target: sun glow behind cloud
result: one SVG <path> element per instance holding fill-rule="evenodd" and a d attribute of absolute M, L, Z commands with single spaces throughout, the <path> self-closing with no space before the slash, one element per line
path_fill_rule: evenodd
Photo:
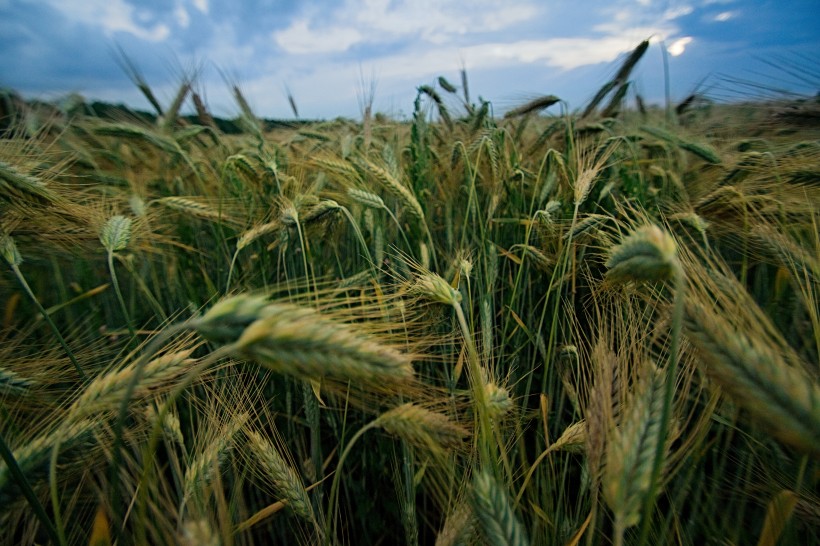
<path fill-rule="evenodd" d="M 688 36 L 679 39 L 673 42 L 667 49 L 670 55 L 674 57 L 680 56 L 685 52 L 686 46 L 692 42 L 693 38 Z"/>

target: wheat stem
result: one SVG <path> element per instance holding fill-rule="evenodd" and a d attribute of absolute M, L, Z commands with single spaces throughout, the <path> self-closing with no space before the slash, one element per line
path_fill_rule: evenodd
<path fill-rule="evenodd" d="M 120 288 L 113 261 L 113 251 L 108 251 L 107 256 L 107 262 L 116 296 L 126 321 L 126 325 L 131 338 L 131 342 L 135 342 L 137 338 L 136 332 L 134 328 L 123 296 Z"/>
<path fill-rule="evenodd" d="M 346 445 L 340 457 L 335 470 L 330 492 L 328 511 L 329 517 L 325 534 L 326 538 L 326 545 L 330 544 L 331 537 L 335 534 L 337 512 L 336 507 L 338 500 L 338 491 L 341 475 L 341 469 L 354 444 L 368 431 L 378 426 L 378 418 L 364 426 L 358 430 Z"/>
<path fill-rule="evenodd" d="M 15 481 L 33 510 L 35 515 L 53 542 L 62 546 L 66 544 L 64 536 L 58 533 L 53 523 L 46 513 L 44 508 L 37 497 L 19 466 L 13 454 L 6 443 L 1 430 L 0 431 L 0 454 L 7 465 L 7 470 Z"/>
<path fill-rule="evenodd" d="M 467 349 L 468 377 L 473 395 L 476 412 L 478 416 L 479 426 L 478 440 L 481 452 L 481 460 L 486 464 L 494 464 L 495 458 L 491 455 L 492 435 L 492 426 L 489 411 L 489 407 L 485 385 L 488 381 L 487 373 L 480 365 L 476 347 L 467 323 L 466 318 L 459 302 L 454 302 L 453 306 Z"/>
<path fill-rule="evenodd" d="M 677 377 L 678 351 L 681 334 L 684 311 L 686 276 L 676 260 L 673 267 L 674 287 L 674 304 L 672 316 L 672 323 L 671 338 L 669 348 L 669 358 L 665 377 L 663 408 L 662 413 L 649 490 L 645 498 L 644 503 L 639 544 L 643 545 L 648 540 L 651 517 L 651 512 L 660 484 L 670 423 L 672 418 L 672 411 L 675 386 Z"/>
<path fill-rule="evenodd" d="M 49 483 L 50 497 L 55 527 L 60 538 L 60 544 L 67 544 L 63 522 L 61 514 L 59 499 L 59 493 L 57 483 L 57 461 L 62 437 L 58 434 L 51 452 L 49 464 Z"/>

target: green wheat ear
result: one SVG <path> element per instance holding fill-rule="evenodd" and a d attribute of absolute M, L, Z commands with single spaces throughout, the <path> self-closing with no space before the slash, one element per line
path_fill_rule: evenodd
<path fill-rule="evenodd" d="M 236 341 L 249 324 L 262 317 L 263 311 L 270 303 L 265 296 L 241 294 L 220 301 L 208 310 L 196 324 L 197 331 L 204 337 L 210 341 L 225 343 Z"/>
<path fill-rule="evenodd" d="M 637 229 L 625 238 L 622 243 L 614 247 L 606 264 L 609 270 L 606 275 L 607 279 L 615 282 L 638 281 L 650 281 L 663 280 L 672 277 L 677 267 L 677 247 L 671 236 L 656 226 L 651 225 Z"/>
<path fill-rule="evenodd" d="M 9 235 L 0 233 L 0 254 L 10 265 L 19 266 L 23 260 L 12 237 Z"/>
<path fill-rule="evenodd" d="M 489 472 L 481 471 L 474 475 L 471 501 L 474 512 L 481 528 L 485 543 L 492 546 L 527 546 L 529 542 L 524 528 L 517 519 L 504 489 Z"/>
<path fill-rule="evenodd" d="M 115 215 L 109 219 L 103 227 L 100 234 L 100 240 L 107 251 L 112 252 L 123 250 L 127 247 L 130 239 L 132 220 L 121 215 Z"/>
<path fill-rule="evenodd" d="M 418 276 L 413 284 L 410 288 L 410 292 L 414 295 L 440 303 L 453 306 L 458 305 L 461 301 L 462 297 L 461 293 L 454 289 L 445 279 L 434 273 L 427 273 Z"/>

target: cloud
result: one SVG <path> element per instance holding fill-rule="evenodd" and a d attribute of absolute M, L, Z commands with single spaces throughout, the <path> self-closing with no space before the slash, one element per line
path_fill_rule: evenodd
<path fill-rule="evenodd" d="M 725 22 L 729 20 L 734 17 L 736 13 L 732 11 L 724 11 L 714 16 L 713 20 L 717 22 Z"/>
<path fill-rule="evenodd" d="M 37 96 L 59 94 L 75 91 L 97 98 L 97 89 L 132 86 L 112 54 L 113 41 L 107 37 L 100 26 L 93 27 L 70 20 L 60 11 L 54 9 L 44 2 L 19 2 L 15 7 L 7 10 L 0 4 L 0 49 L 4 54 L 4 62 L 0 64 L 0 83 Z M 115 39 L 127 51 L 135 53 L 133 58 L 139 64 L 148 80 L 152 82 L 168 76 L 167 65 L 156 62 L 161 56 L 163 44 L 143 40 L 129 33 L 119 33 Z"/>
<path fill-rule="evenodd" d="M 414 52 L 385 57 L 372 61 L 371 64 L 378 66 L 380 75 L 384 77 L 409 79 L 429 76 L 452 70 L 461 57 L 472 70 L 479 70 L 497 68 L 519 64 L 538 64 L 562 70 L 570 70 L 589 65 L 614 61 L 621 55 L 634 49 L 638 43 L 626 36 L 604 36 L 597 38 L 558 38 L 543 40 L 528 40 L 509 42 L 486 43 L 462 48 L 438 49 L 421 54 Z M 657 33 L 657 29 L 642 29 L 641 34 Z"/>
<path fill-rule="evenodd" d="M 678 39 L 668 46 L 667 50 L 669 54 L 675 57 L 682 55 L 685 51 L 687 45 L 693 41 L 693 38 L 689 36 Z"/>
<path fill-rule="evenodd" d="M 671 21 L 690 14 L 694 11 L 694 8 L 688 5 L 683 5 L 670 8 L 663 13 L 662 19 L 667 21 Z"/>
<path fill-rule="evenodd" d="M 424 42 L 439 45 L 450 43 L 461 36 L 500 31 L 535 16 L 538 10 L 528 2 L 507 3 L 502 6 L 488 0 L 479 0 L 470 4 L 470 10 L 465 10 L 462 2 L 425 0 L 401 0 L 391 2 L 387 0 L 370 0 L 358 1 L 348 0 L 342 7 L 329 13 L 314 9 L 304 13 L 286 28 L 272 32 L 275 42 L 288 53 L 305 54 L 343 52 L 358 44 L 374 45 L 395 42 L 399 40 L 419 39 Z"/>
<path fill-rule="evenodd" d="M 465 9 L 463 2 L 454 1 L 418 0 L 401 0 L 397 2 L 390 2 L 386 0 L 367 0 L 363 2 L 348 2 L 346 8 L 350 11 L 352 20 L 357 24 L 380 35 L 401 36 L 416 35 L 434 43 L 440 43 L 453 36 L 498 31 L 534 16 L 537 12 L 536 7 L 528 2 L 508 2 L 501 4 L 493 1 L 479 0 L 470 3 L 470 9 Z"/>
<path fill-rule="evenodd" d="M 137 12 L 133 6 L 121 0 L 87 0 L 83 2 L 66 2 L 62 0 L 46 0 L 50 7 L 58 11 L 70 21 L 94 27 L 100 27 L 107 36 L 120 32 L 129 33 L 141 39 L 151 42 L 158 42 L 166 40 L 170 34 L 170 30 L 167 25 L 160 23 L 147 27 L 140 23 L 139 18 L 145 18 L 145 13 Z"/>
<path fill-rule="evenodd" d="M 217 67 L 240 86 L 260 115 L 288 115 L 285 82 L 293 91 L 302 113 L 326 116 L 356 112 L 357 74 L 374 73 L 379 82 L 377 100 L 388 97 L 396 109 L 409 108 L 417 85 L 443 74 L 457 79 L 462 58 L 468 68 L 472 87 L 490 101 L 509 93 L 552 91 L 571 102 L 577 99 L 591 77 L 590 89 L 600 85 L 600 73 L 616 69 L 599 65 L 614 62 L 644 39 L 664 40 L 671 55 L 680 50 L 674 66 L 676 77 L 696 79 L 725 65 L 725 50 L 747 55 L 753 38 L 757 51 L 763 46 L 760 27 L 714 24 L 740 19 L 742 3 L 731 0 L 595 0 L 591 2 L 548 2 L 536 0 L 474 0 L 467 4 L 454 0 L 115 0 L 0 0 L 0 51 L 4 51 L 4 63 L 0 63 L 0 82 L 30 94 L 76 90 L 94 97 L 117 97 L 118 88 L 124 101 L 134 96 L 133 86 L 110 54 L 114 45 L 120 45 L 158 94 L 173 96 L 185 67 L 199 68 L 198 85 L 225 114 L 236 113 L 229 91 Z M 764 36 L 768 45 L 788 39 L 796 43 L 816 43 L 810 0 L 799 0 L 800 9 L 778 10 L 762 0 L 755 0 L 761 24 L 773 29 Z M 659 70 L 647 68 L 660 61 L 660 55 L 647 55 L 636 75 L 637 79 L 645 68 L 646 81 L 653 82 Z M 708 49 L 714 54 L 707 59 L 694 56 L 693 41 L 699 44 L 698 54 Z"/>
<path fill-rule="evenodd" d="M 530 70 L 530 74 L 554 74 L 614 61 L 631 50 L 642 40 L 654 36 L 656 40 L 673 38 L 680 31 L 674 18 L 689 12 L 681 7 L 672 12 L 668 2 L 646 10 L 622 9 L 619 18 L 611 16 L 617 13 L 608 7 L 581 12 L 567 8 L 540 10 L 529 2 L 510 3 L 499 9 L 494 2 L 479 2 L 466 12 L 460 3 L 451 2 L 367 0 L 363 2 L 349 2 L 337 11 L 303 8 L 280 29 L 268 33 L 269 39 L 290 55 L 271 55 L 255 72 L 248 70 L 240 81 L 246 94 L 265 103 L 255 105 L 267 111 L 287 107 L 281 91 L 284 81 L 292 89 L 303 113 L 319 107 L 322 113 L 346 111 L 344 104 L 355 104 L 356 76 L 361 70 L 375 75 L 379 82 L 379 96 L 398 97 L 409 104 L 415 86 L 426 79 L 457 71 L 462 59 L 475 79 L 499 75 L 504 83 L 493 83 L 488 89 L 510 88 L 511 82 L 505 78 L 516 70 Z M 229 53 L 237 47 L 229 34 L 222 36 L 223 43 L 210 49 L 219 52 L 222 58 L 259 59 L 261 49 L 239 54 Z M 529 76 L 518 83 L 519 88 L 536 85 Z M 302 55 L 313 55 L 309 63 L 304 62 Z"/>
<path fill-rule="evenodd" d="M 604 21 L 592 25 L 592 31 L 614 37 L 628 36 L 635 40 L 646 39 L 652 37 L 656 39 L 667 39 L 679 32 L 679 27 L 675 20 L 692 12 L 692 8 L 686 5 L 667 7 L 663 9 L 637 8 L 633 5 L 616 5 L 612 7 L 604 8 L 599 12 Z M 582 29 L 578 33 L 584 35 L 589 32 Z"/>
<path fill-rule="evenodd" d="M 301 19 L 294 22 L 285 30 L 277 31 L 272 34 L 274 41 L 288 53 L 299 54 L 308 54 L 342 52 L 347 50 L 353 45 L 362 41 L 363 37 L 361 33 L 354 28 L 344 27 L 333 27 L 321 29 L 311 29 L 307 20 Z"/>
<path fill-rule="evenodd" d="M 186 9 L 182 5 L 178 5 L 175 9 L 174 13 L 178 23 L 180 27 L 185 28 L 189 27 L 190 21 L 190 17 Z"/>

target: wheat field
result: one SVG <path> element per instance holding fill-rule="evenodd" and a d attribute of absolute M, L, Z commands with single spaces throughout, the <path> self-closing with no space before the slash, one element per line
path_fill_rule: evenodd
<path fill-rule="evenodd" d="M 0 153 L 0 451 L 0 544 L 373 545 L 820 545 L 820 305 L 820 130 L 793 113 L 817 102 L 714 104 L 695 96 L 667 109 L 632 105 L 629 75 L 647 48 L 641 44 L 585 108 L 571 112 L 559 98 L 547 94 L 495 117 L 488 102 L 471 103 L 464 80 L 419 86 L 411 120 L 398 122 L 379 115 L 269 127 L 251 111 L 237 86 L 237 134 L 220 129 L 187 78 L 171 104 L 149 116 L 103 116 L 82 108 L 64 112 L 43 105 L 5 100 Z M 198 110 L 192 117 L 179 114 L 188 99 Z"/>

